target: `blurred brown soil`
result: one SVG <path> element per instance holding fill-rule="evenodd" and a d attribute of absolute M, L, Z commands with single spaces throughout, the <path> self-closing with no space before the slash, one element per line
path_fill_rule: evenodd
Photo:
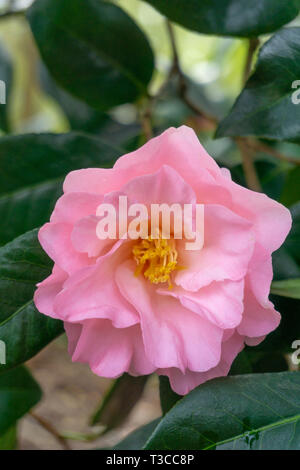
<path fill-rule="evenodd" d="M 52 343 L 28 363 L 30 370 L 43 389 L 44 395 L 42 401 L 34 408 L 34 412 L 53 426 L 59 432 L 89 433 L 93 430 L 89 426 L 88 422 L 106 391 L 110 387 L 111 380 L 100 378 L 92 373 L 87 365 L 76 363 L 72 363 L 66 349 L 66 337 L 61 337 Z M 142 398 L 136 405 L 123 425 L 92 442 L 87 443 L 73 440 L 67 440 L 72 449 L 104 448 L 112 446 L 138 427 L 161 415 L 160 409 L 157 377 L 153 376 L 148 382 Z M 19 449 L 49 449 L 53 450 L 62 449 L 61 444 L 53 436 L 36 422 L 32 416 L 28 415 L 20 420 L 19 431 Z"/>

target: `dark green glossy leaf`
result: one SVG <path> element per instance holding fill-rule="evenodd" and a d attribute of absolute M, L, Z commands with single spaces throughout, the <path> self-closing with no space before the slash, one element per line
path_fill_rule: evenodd
<path fill-rule="evenodd" d="M 300 278 L 297 279 L 290 279 L 278 281 L 273 281 L 271 288 L 271 292 L 272 294 L 295 299 L 300 299 Z"/>
<path fill-rule="evenodd" d="M 159 423 L 161 418 L 154 420 L 147 424 L 137 429 L 130 434 L 124 439 L 115 446 L 113 450 L 139 450 L 143 448 L 146 442 L 149 438 Z"/>
<path fill-rule="evenodd" d="M 171 389 L 168 377 L 164 376 L 160 376 L 159 379 L 160 388 L 159 386 L 160 394 L 160 401 L 163 414 L 165 414 L 183 397 L 177 394 Z"/>
<path fill-rule="evenodd" d="M 284 243 L 284 245 L 280 249 L 273 253 L 272 258 L 273 269 L 274 275 L 274 280 L 276 281 L 293 278 L 294 279 L 300 277 L 300 267 L 292 256 L 288 251 Z"/>
<path fill-rule="evenodd" d="M 113 146 L 95 137 L 80 133 L 72 132 L 65 134 L 32 134 L 4 137 L 0 139 L 0 216 L 1 220 L 0 235 L 0 245 L 4 244 L 25 232 L 39 226 L 48 221 L 57 199 L 62 193 L 62 181 L 66 174 L 73 170 L 89 167 L 111 167 L 121 152 Z"/>
<path fill-rule="evenodd" d="M 109 123 L 111 120 L 107 114 L 100 111 L 96 110 L 89 106 L 84 102 L 76 98 L 66 91 L 58 86 L 47 70 L 44 64 L 40 63 L 38 72 L 42 89 L 57 102 L 65 114 L 70 124 L 71 129 L 91 133 L 98 134 L 105 124 Z"/>
<path fill-rule="evenodd" d="M 5 137 L 0 139 L 0 195 L 22 188 L 65 176 L 69 171 L 94 166 L 107 168 L 111 167 L 120 154 L 120 150 L 102 140 L 87 134 L 76 132 L 72 132 L 64 134 L 29 134 Z"/>
<path fill-rule="evenodd" d="M 300 167 L 291 169 L 287 175 L 286 181 L 284 185 L 280 199 L 280 202 L 288 207 L 300 201 L 300 183 L 299 185 L 300 177 Z"/>
<path fill-rule="evenodd" d="M 296 90 L 292 88 L 293 82 L 299 79 L 300 73 L 300 28 L 296 27 L 282 29 L 263 45 L 260 51 L 255 71 L 248 81 L 229 114 L 220 124 L 216 134 L 217 137 L 232 136 L 256 136 L 281 141 L 300 142 L 300 105 L 294 104 L 292 98 Z"/>
<path fill-rule="evenodd" d="M 300 4 L 298 0 L 253 0 L 250 2 L 247 0 L 145 0 L 171 20 L 187 28 L 201 33 L 208 34 L 230 36 L 253 37 L 276 30 L 296 17 L 299 11 Z"/>
<path fill-rule="evenodd" d="M 6 364 L 0 364 L 0 374 L 4 371 L 24 362 L 36 354 L 52 340 L 64 331 L 62 323 L 39 313 L 34 306 L 32 299 L 37 283 L 45 278 L 51 273 L 52 263 L 41 247 L 37 239 L 37 230 L 33 230 L 17 238 L 0 249 L 0 339 L 6 344 Z"/>
<path fill-rule="evenodd" d="M 235 375 L 248 374 L 253 372 L 251 362 L 248 353 L 244 350 L 238 354 L 238 355 L 233 362 L 230 370 L 229 375 Z"/>
<path fill-rule="evenodd" d="M 290 209 L 292 216 L 293 221 L 292 228 L 286 240 L 284 245 L 287 250 L 300 265 L 300 253 L 299 249 L 300 239 L 300 202 L 293 205 Z"/>
<path fill-rule="evenodd" d="M 124 103 L 133 101 L 146 92 L 147 85 L 151 78 L 154 65 L 153 55 L 147 39 L 139 28 L 127 14 L 117 6 L 108 2 L 99 0 L 37 0 L 30 9 L 27 16 L 42 57 L 49 70 L 58 83 L 75 96 L 83 100 L 88 104 L 103 111 Z"/>
<path fill-rule="evenodd" d="M 274 372 L 279 372 L 288 371 L 289 367 L 288 363 L 283 353 L 272 352 L 266 354 L 258 352 L 253 351 L 249 350 L 251 351 L 247 351 L 250 360 L 251 360 L 253 372 L 257 373 Z"/>
<path fill-rule="evenodd" d="M 94 414 L 91 421 L 92 425 L 100 424 L 104 426 L 106 431 L 108 431 L 122 424 L 126 419 L 143 394 L 144 389 L 149 376 L 133 377 L 127 374 L 124 374 L 115 381 L 98 408 Z"/>
<path fill-rule="evenodd" d="M 146 449 L 173 450 L 221 449 L 230 448 L 253 449 L 300 449 L 300 374 L 296 372 L 284 372 L 272 374 L 258 374 L 234 376 L 212 380 L 200 386 L 177 403 L 162 419 L 145 446 Z"/>
<path fill-rule="evenodd" d="M 237 357 L 234 361 L 231 368 L 229 375 L 237 375 L 255 373 L 261 373 L 280 372 L 287 371 L 289 368 L 283 352 L 279 352 L 272 350 L 272 352 L 264 351 L 254 347 L 246 347 Z"/>
<path fill-rule="evenodd" d="M 0 128 L 6 133 L 10 132 L 9 107 L 12 87 L 13 71 L 13 67 L 11 59 L 7 51 L 6 51 L 1 44 L 0 51 L 0 107 Z"/>
<path fill-rule="evenodd" d="M 38 403 L 42 395 L 41 389 L 37 383 L 26 368 L 22 366 L 0 375 L 0 434 L 2 434 L 9 430 L 15 423 L 20 418 L 30 410 L 34 406 Z"/>
<path fill-rule="evenodd" d="M 62 178 L 58 180 L 42 183 L 35 186 L 16 191 L 4 196 L 0 196 L 0 217 L 2 221 L 0 229 L 0 244 L 3 245 L 23 233 L 43 224 L 48 221 L 51 213 L 57 200 L 62 194 Z"/>

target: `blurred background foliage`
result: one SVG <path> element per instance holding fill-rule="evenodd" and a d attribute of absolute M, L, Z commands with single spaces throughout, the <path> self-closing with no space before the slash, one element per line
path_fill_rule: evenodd
<path fill-rule="evenodd" d="M 137 107 L 133 104 L 125 104 L 105 113 L 96 111 L 74 97 L 57 85 L 41 61 L 27 21 L 22 14 L 0 18 L 0 52 L 2 74 L 10 74 L 7 106 L 5 122 L 1 118 L 0 125 L 3 133 L 58 132 L 66 132 L 70 130 L 81 130 L 108 138 L 113 137 L 124 148 L 130 150 L 135 143 L 140 132 L 137 124 Z M 183 72 L 191 81 L 191 91 L 193 98 L 205 112 L 219 118 L 225 117 L 243 87 L 243 70 L 247 59 L 248 39 L 211 36 L 195 33 L 175 24 L 174 28 L 179 56 Z M 156 105 L 153 115 L 153 125 L 158 131 L 173 125 L 178 126 L 185 122 L 195 127 L 205 147 L 218 160 L 232 166 L 240 161 L 239 151 L 228 138 L 213 140 L 214 129 L 207 123 L 197 124 L 190 120 L 192 111 L 176 96 L 175 89 L 168 89 Z M 155 94 L 167 77 L 172 61 L 172 52 L 164 17 L 151 6 L 138 0 L 113 0 L 130 15 L 147 35 L 155 55 L 155 71 L 149 87 L 151 93 Z M 290 165 L 278 164 L 273 169 L 268 171 L 262 166 L 262 182 L 267 191 L 270 186 L 270 180 L 276 179 L 275 195 L 282 190 Z M 21 0 L 12 2 L 1 0 L 1 11 L 21 10 L 32 4 L 31 0 Z M 279 149 L 294 156 L 299 156 L 299 147 L 292 144 L 283 143 L 278 145 Z M 261 43 L 265 42 L 271 35 L 260 36 Z M 290 25 L 300 25 L 300 19 L 296 18 Z M 262 155 L 264 160 L 275 161 L 266 155 Z M 274 196 L 274 192 L 269 191 L 270 196 Z"/>
<path fill-rule="evenodd" d="M 1 45 L 8 55 L 8 59 L 14 71 L 12 95 L 9 112 L 10 128 L 11 133 L 38 132 L 64 132 L 77 126 L 86 127 L 86 114 L 83 114 L 81 123 L 74 122 L 71 101 L 78 101 L 70 98 L 69 108 L 63 101 L 67 101 L 67 93 L 58 88 L 42 68 L 37 50 L 27 21 L 21 16 L 1 18 L 0 31 Z M 199 86 L 199 91 L 215 110 L 223 115 L 230 106 L 243 86 L 243 67 L 247 54 L 247 40 L 207 36 L 192 32 L 175 24 L 175 31 L 182 68 L 185 74 Z M 127 11 L 146 34 L 152 46 L 156 60 L 156 69 L 149 90 L 155 93 L 166 78 L 172 62 L 172 53 L 164 18 L 153 7 L 138 0 L 114 0 L 117 4 Z M 181 124 L 184 117 L 190 112 L 178 101 L 170 99 L 160 105 L 153 123 L 162 126 Z M 128 124 L 136 122 L 136 115 L 133 105 L 124 105 L 112 112 L 112 117 L 121 123 Z M 31 4 L 30 0 L 20 0 L 14 3 L 19 10 Z M 4 12 L 10 3 L 5 0 L 0 1 Z M 84 109 L 84 104 L 80 103 Z"/>
<path fill-rule="evenodd" d="M 19 346 L 26 342 L 27 328 L 14 316 L 11 328 L 4 314 L 0 332 L 15 348 L 8 369 L 28 360 L 62 331 L 62 325 L 40 316 L 30 302 L 35 284 L 49 272 L 51 267 L 36 242 L 36 229 L 6 245 L 17 236 L 46 222 L 61 191 L 61 183 L 65 173 L 80 166 L 96 166 L 100 154 L 102 166 L 109 166 L 119 154 L 133 150 L 145 141 L 145 130 L 141 124 L 146 97 L 101 111 L 80 100 L 58 85 L 43 62 L 23 10 L 29 7 L 33 0 L 0 0 L 0 79 L 6 82 L 6 105 L 0 105 L 0 168 L 19 167 L 18 180 L 8 179 L 5 171 L 0 172 L 0 214 L 2 221 L 0 235 L 0 294 L 5 297 L 6 285 L 1 283 L 8 267 L 24 263 L 33 285 L 23 289 L 21 301 L 16 294 L 12 301 L 0 300 L 18 313 L 22 301 L 34 339 L 28 348 Z M 197 113 L 178 94 L 178 84 L 173 76 L 164 87 L 174 61 L 167 21 L 150 3 L 160 4 L 160 0 L 114 0 L 135 22 L 147 36 L 155 56 L 155 69 L 147 91 L 153 96 L 160 94 L 151 112 L 151 122 L 155 135 L 171 126 L 186 124 L 194 128 L 206 149 L 221 165 L 230 169 L 234 180 L 243 185 L 247 185 L 242 159 L 243 147 L 236 138 L 225 137 L 214 139 L 216 124 L 209 116 L 219 121 L 226 117 L 245 84 L 245 69 L 249 55 L 249 39 L 198 34 L 176 24 L 172 25 L 181 67 L 188 87 L 189 101 L 204 113 Z M 49 347 L 55 362 L 43 352 L 29 364 L 46 392 L 46 402 L 42 411 L 51 422 L 32 412 L 31 418 L 54 438 L 53 448 L 69 448 L 68 441 L 83 443 L 92 442 L 101 435 L 100 446 L 107 446 L 115 443 L 132 429 L 160 415 L 157 380 L 144 378 L 133 379 L 125 375 L 113 383 L 92 376 L 80 365 L 72 365 L 67 357 L 65 340 L 61 338 Z M 300 188 L 300 145 L 285 141 L 279 137 L 278 142 L 267 142 L 262 138 L 255 150 L 254 163 L 263 191 L 291 208 L 294 221 L 293 229 L 285 245 L 274 256 L 275 280 L 300 279 Z M 299 304 L 299 284 L 285 285 L 285 293 L 271 297 L 283 317 L 280 328 L 258 347 L 244 350 L 233 364 L 231 375 L 261 372 L 281 372 L 295 368 L 290 362 L 291 345 L 294 339 L 300 337 Z M 26 369 L 21 366 L 0 375 L 0 418 L 1 412 L 1 386 L 16 384 L 24 393 L 24 405 L 5 417 L 5 428 L 0 426 L 0 448 L 14 448 L 17 444 L 15 422 L 40 400 L 40 388 Z M 133 437 L 120 443 L 118 448 L 142 447 L 150 434 L 158 424 L 157 420 L 136 431 Z M 168 380 L 161 378 L 160 386 L 162 412 L 166 413 L 180 399 L 169 388 Z M 82 409 L 81 420 L 62 421 L 63 413 L 75 414 L 80 405 Z M 60 377 L 67 376 L 64 384 L 51 382 L 61 357 Z M 24 431 L 38 435 L 37 428 L 26 418 Z M 142 407 L 131 423 L 127 418 L 138 401 Z M 13 215 L 9 203 L 18 211 L 18 218 L 11 227 L 7 222 Z M 31 256 L 40 260 L 40 269 L 30 269 Z M 259 36 L 260 45 L 267 42 L 272 34 Z M 34 446 L 34 439 L 21 442 L 25 448 Z M 55 413 L 57 396 L 62 402 L 59 414 Z M 300 26 L 299 15 L 288 26 Z M 58 135 L 31 136 L 32 133 L 53 133 Z M 69 136 L 69 131 L 78 131 L 86 133 Z M 110 434 L 121 425 L 122 433 Z M 47 148 L 49 160 L 42 161 Z M 207 399 L 205 390 L 198 398 Z M 14 407 L 15 397 L 13 393 L 10 404 Z M 73 379 L 74 389 L 66 383 Z M 35 445 L 42 447 L 50 444 L 43 442 Z M 124 394 L 130 397 L 124 406 Z M 248 387 L 248 382 L 241 382 L 241 387 Z M 79 399 L 72 404 L 71 395 Z M 33 171 L 39 165 L 40 175 Z M 21 154 L 25 150 L 27 163 Z M 16 136 L 12 141 L 5 136 Z M 32 392 L 27 398 L 28 386 Z M 84 387 L 85 402 L 81 395 Z M 57 422 L 61 432 L 56 431 Z M 110 438 L 105 441 L 108 430 Z M 51 52 L 61 55 L 59 50 Z M 231 392 L 229 381 L 228 396 Z"/>

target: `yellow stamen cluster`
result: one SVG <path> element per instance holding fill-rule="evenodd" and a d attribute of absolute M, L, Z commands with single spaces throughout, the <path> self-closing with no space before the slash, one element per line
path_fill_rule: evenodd
<path fill-rule="evenodd" d="M 133 255 L 137 264 L 137 268 L 134 274 L 137 276 L 142 273 L 146 279 L 155 284 L 167 282 L 172 289 L 172 285 L 170 277 L 171 273 L 175 270 L 180 269 L 177 265 L 177 259 L 178 255 L 175 246 L 175 241 L 160 238 L 158 239 L 154 239 L 150 238 L 140 240 L 133 248 Z"/>

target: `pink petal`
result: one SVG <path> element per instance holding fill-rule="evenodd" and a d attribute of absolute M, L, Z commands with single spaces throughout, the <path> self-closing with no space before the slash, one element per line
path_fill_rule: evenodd
<path fill-rule="evenodd" d="M 249 264 L 248 277 L 249 282 L 249 286 L 257 299 L 263 304 L 263 303 L 268 301 L 273 274 L 272 259 L 270 253 L 264 248 L 260 244 L 256 243 L 253 255 L 251 260 Z"/>
<path fill-rule="evenodd" d="M 263 337 L 278 327 L 281 317 L 279 313 L 274 308 L 273 304 L 269 301 L 265 301 L 263 305 L 257 300 L 249 286 L 248 281 L 246 281 L 245 296 L 244 302 L 245 308 L 242 321 L 237 330 L 238 330 L 239 334 L 248 337 Z"/>
<path fill-rule="evenodd" d="M 182 370 L 186 368 L 205 371 L 219 363 L 223 331 L 205 319 L 187 310 L 174 299 L 158 295 L 152 285 L 141 277 L 134 277 L 135 262 L 127 261 L 117 268 L 116 279 L 121 292 L 126 299 L 132 304 L 139 313 L 146 354 L 153 362 L 155 366 L 160 368 L 171 367 L 177 367 Z"/>
<path fill-rule="evenodd" d="M 103 240 L 97 237 L 97 225 L 100 219 L 99 217 L 93 216 L 89 216 L 78 221 L 74 226 L 71 236 L 72 243 L 76 251 L 82 253 L 87 253 L 89 257 L 97 257 L 103 254 L 109 250 L 115 242 L 115 240 L 107 239 Z"/>
<path fill-rule="evenodd" d="M 284 241 L 291 228 L 292 221 L 290 213 L 288 209 L 276 201 L 275 201 L 264 194 L 255 192 L 236 184 L 228 179 L 223 177 L 221 181 L 218 176 L 218 180 L 231 194 L 233 203 L 232 210 L 241 216 L 247 219 L 253 223 L 257 241 L 270 253 L 278 249 Z"/>
<path fill-rule="evenodd" d="M 81 270 L 69 278 L 64 284 L 64 288 L 55 299 L 54 308 L 56 313 L 62 320 L 73 323 L 80 322 L 89 319 L 110 319 L 115 327 L 124 328 L 135 324 L 139 322 L 139 318 L 134 308 L 124 299 L 120 293 L 114 278 L 114 273 L 118 264 L 128 257 L 128 249 L 125 243 L 119 250 L 116 246 L 113 251 L 102 257 L 98 261 L 96 265 Z"/>
<path fill-rule="evenodd" d="M 156 368 L 149 357 L 146 355 L 145 348 L 142 336 L 140 325 L 137 325 L 131 328 L 133 349 L 133 354 L 130 366 L 128 371 L 132 376 L 146 375 L 150 374 L 156 371 Z"/>
<path fill-rule="evenodd" d="M 170 380 L 170 384 L 173 390 L 180 395 L 184 395 L 188 393 L 197 386 L 211 379 L 227 375 L 235 358 L 244 347 L 243 338 L 237 334 L 234 334 L 230 339 L 222 344 L 222 353 L 220 362 L 217 366 L 206 372 L 201 372 L 199 373 L 188 370 L 185 374 L 178 369 L 167 369 L 158 371 L 159 374 L 168 376 Z"/>
<path fill-rule="evenodd" d="M 204 168 L 215 171 L 217 173 L 220 171 L 218 166 L 202 146 L 193 130 L 185 126 L 182 126 L 176 129 L 174 128 L 167 129 L 164 133 L 157 137 L 152 139 L 139 149 L 118 159 L 114 166 L 114 169 L 123 170 L 131 170 L 132 176 L 135 176 L 148 173 L 152 173 L 158 169 L 164 164 L 171 166 L 183 177 L 188 184 L 192 185 L 195 176 L 200 168 Z"/>
<path fill-rule="evenodd" d="M 214 282 L 196 292 L 190 292 L 186 291 L 181 288 L 176 287 L 171 290 L 167 289 L 159 289 L 158 291 L 160 294 L 172 296 L 178 298 L 184 307 L 198 314 L 203 316 L 208 320 L 223 329 L 229 329 L 237 327 L 241 323 L 244 306 L 243 304 L 244 290 L 244 280 L 239 281 L 234 281 Z"/>
<path fill-rule="evenodd" d="M 226 208 L 221 206 L 213 205 L 206 205 L 204 209 L 204 245 L 202 249 L 198 251 L 188 251 L 184 249 L 185 245 L 185 240 L 176 242 L 179 249 L 179 264 L 186 268 L 178 272 L 175 278 L 175 283 L 185 289 L 189 291 L 195 292 L 214 281 L 230 280 L 235 281 L 241 280 L 246 274 L 249 262 L 253 253 L 254 245 L 254 238 L 251 228 L 251 224 L 246 220 L 238 216 Z"/>
<path fill-rule="evenodd" d="M 154 173 L 138 176 L 130 180 L 127 184 L 122 187 L 121 191 L 109 194 L 105 198 L 105 202 L 113 202 L 118 205 L 119 195 L 126 195 L 128 199 L 128 203 L 142 203 L 146 205 L 151 204 L 158 204 L 162 203 L 169 204 L 177 203 L 182 205 L 184 204 L 196 202 L 195 193 L 191 188 L 174 169 L 167 165 L 163 165 Z"/>
<path fill-rule="evenodd" d="M 74 324 L 66 322 L 64 324 L 64 328 L 66 332 L 68 340 L 68 352 L 71 356 L 73 355 L 75 350 L 82 331 L 82 325 L 80 324 Z"/>
<path fill-rule="evenodd" d="M 245 337 L 245 343 L 250 346 L 256 346 L 262 342 L 267 337 L 265 336 L 261 336 L 263 337 L 253 338 Z"/>
<path fill-rule="evenodd" d="M 74 224 L 81 219 L 88 216 L 92 215 L 96 215 L 97 207 L 102 203 L 103 199 L 103 195 L 84 193 L 68 193 L 61 196 L 57 202 L 54 210 L 51 217 L 51 222 L 56 223 L 61 222 L 70 224 Z"/>
<path fill-rule="evenodd" d="M 102 195 L 110 191 L 117 190 L 131 178 L 130 171 L 126 170 L 107 169 L 97 168 L 87 168 L 89 169 L 84 169 L 72 171 L 66 176 L 63 187 L 65 193 L 75 192 L 92 193 Z"/>
<path fill-rule="evenodd" d="M 88 363 L 92 371 L 99 376 L 114 378 L 118 377 L 129 369 L 133 352 L 130 328 L 126 329 L 113 327 L 109 320 L 90 320 L 83 323 L 81 333 L 71 360 L 78 362 Z"/>
<path fill-rule="evenodd" d="M 38 236 L 40 243 L 48 255 L 58 266 L 69 274 L 71 274 L 84 267 L 90 264 L 90 260 L 86 254 L 76 252 L 71 241 L 72 225 L 61 223 L 46 223 L 40 230 Z"/>
<path fill-rule="evenodd" d="M 53 309 L 53 304 L 56 296 L 62 289 L 64 281 L 67 279 L 67 274 L 56 265 L 55 264 L 51 275 L 42 282 L 37 285 L 38 287 L 34 295 L 34 302 L 39 312 L 54 318 L 58 318 L 55 313 Z"/>

